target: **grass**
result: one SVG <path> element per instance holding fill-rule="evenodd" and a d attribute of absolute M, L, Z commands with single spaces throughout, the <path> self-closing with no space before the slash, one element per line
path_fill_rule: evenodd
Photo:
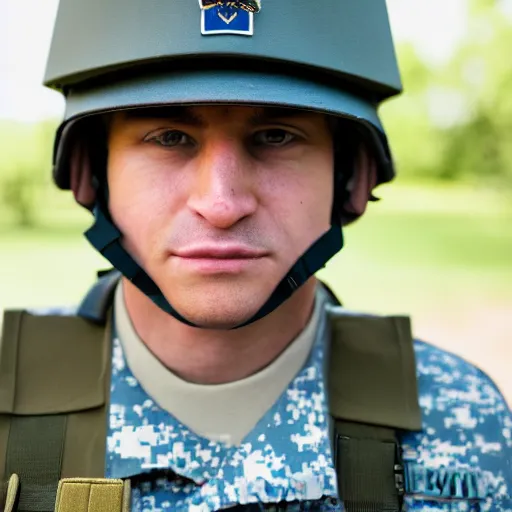
<path fill-rule="evenodd" d="M 398 184 L 379 190 L 384 200 L 371 206 L 366 217 L 345 230 L 345 248 L 320 274 L 336 291 L 348 308 L 388 314 L 405 313 L 412 315 L 416 333 L 479 364 L 493 376 L 512 402 L 512 381 L 510 374 L 512 350 L 509 346 L 512 333 L 512 208 L 506 198 L 490 191 L 475 190 L 469 187 Z M 42 217 L 42 228 L 26 231 L 14 230 L 7 225 L 8 218 L 4 215 L 4 224 L 0 228 L 0 308 L 76 303 L 92 281 L 96 270 L 109 266 L 87 244 L 80 234 L 89 224 L 89 214 L 71 206 L 70 197 L 51 195 L 46 204 L 51 204 Z"/>

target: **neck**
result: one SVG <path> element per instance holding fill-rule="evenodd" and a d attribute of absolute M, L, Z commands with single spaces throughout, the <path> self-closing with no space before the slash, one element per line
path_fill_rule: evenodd
<path fill-rule="evenodd" d="M 200 384 L 219 384 L 238 381 L 255 373 L 267 366 L 283 352 L 305 327 L 310 317 L 314 304 L 316 279 L 312 278 L 272 313 L 252 324 L 236 330 L 212 330 L 196 328 L 185 325 L 163 311 L 131 283 L 123 277 L 123 286 L 124 298 L 128 313 L 136 332 L 154 355 L 170 370 L 184 380 Z"/>

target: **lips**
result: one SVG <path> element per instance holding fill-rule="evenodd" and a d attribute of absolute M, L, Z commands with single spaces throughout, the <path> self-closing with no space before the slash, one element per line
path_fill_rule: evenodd
<path fill-rule="evenodd" d="M 249 247 L 240 245 L 223 246 L 217 245 L 211 245 L 209 246 L 201 246 L 184 248 L 176 251 L 172 254 L 179 257 L 189 259 L 254 259 L 263 257 L 268 254 L 264 251 Z"/>
<path fill-rule="evenodd" d="M 172 257 L 175 261 L 180 272 L 204 275 L 216 275 L 220 274 L 229 275 L 238 275 L 250 271 L 254 271 L 257 266 L 268 254 L 268 252 L 242 245 L 217 245 L 206 245 L 183 248 L 174 252 Z"/>

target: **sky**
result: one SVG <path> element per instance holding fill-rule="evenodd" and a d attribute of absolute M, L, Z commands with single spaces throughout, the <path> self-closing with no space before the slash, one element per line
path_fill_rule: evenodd
<path fill-rule="evenodd" d="M 50 117 L 57 118 L 62 117 L 64 106 L 63 98 L 57 93 L 46 89 L 41 85 L 50 44 L 52 29 L 59 0 L 0 0 L 0 119 L 12 119 L 25 122 L 31 122 Z M 442 62 L 449 57 L 464 34 L 467 26 L 466 0 L 387 0 L 393 34 L 396 42 L 407 40 L 413 42 L 422 56 L 434 64 Z"/>

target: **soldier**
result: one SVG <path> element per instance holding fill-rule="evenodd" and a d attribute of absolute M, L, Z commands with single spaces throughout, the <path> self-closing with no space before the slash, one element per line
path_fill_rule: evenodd
<path fill-rule="evenodd" d="M 376 185 L 392 180 L 394 172 L 387 141 L 376 111 L 379 102 L 400 92 L 401 87 L 384 1 L 294 0 L 112 0 L 97 2 L 61 0 L 46 75 L 46 84 L 63 92 L 68 108 L 55 140 L 54 179 L 60 188 L 72 190 L 78 203 L 94 212 L 95 223 L 85 236 L 117 269 L 102 276 L 73 316 L 6 313 L 0 367 L 0 452 L 4 458 L 5 510 L 74 512 L 78 510 L 123 511 L 309 510 L 316 511 L 512 511 L 512 417 L 502 396 L 487 376 L 461 359 L 411 337 L 408 318 L 356 314 L 345 310 L 313 274 L 342 248 L 342 228 L 362 215 Z"/>

